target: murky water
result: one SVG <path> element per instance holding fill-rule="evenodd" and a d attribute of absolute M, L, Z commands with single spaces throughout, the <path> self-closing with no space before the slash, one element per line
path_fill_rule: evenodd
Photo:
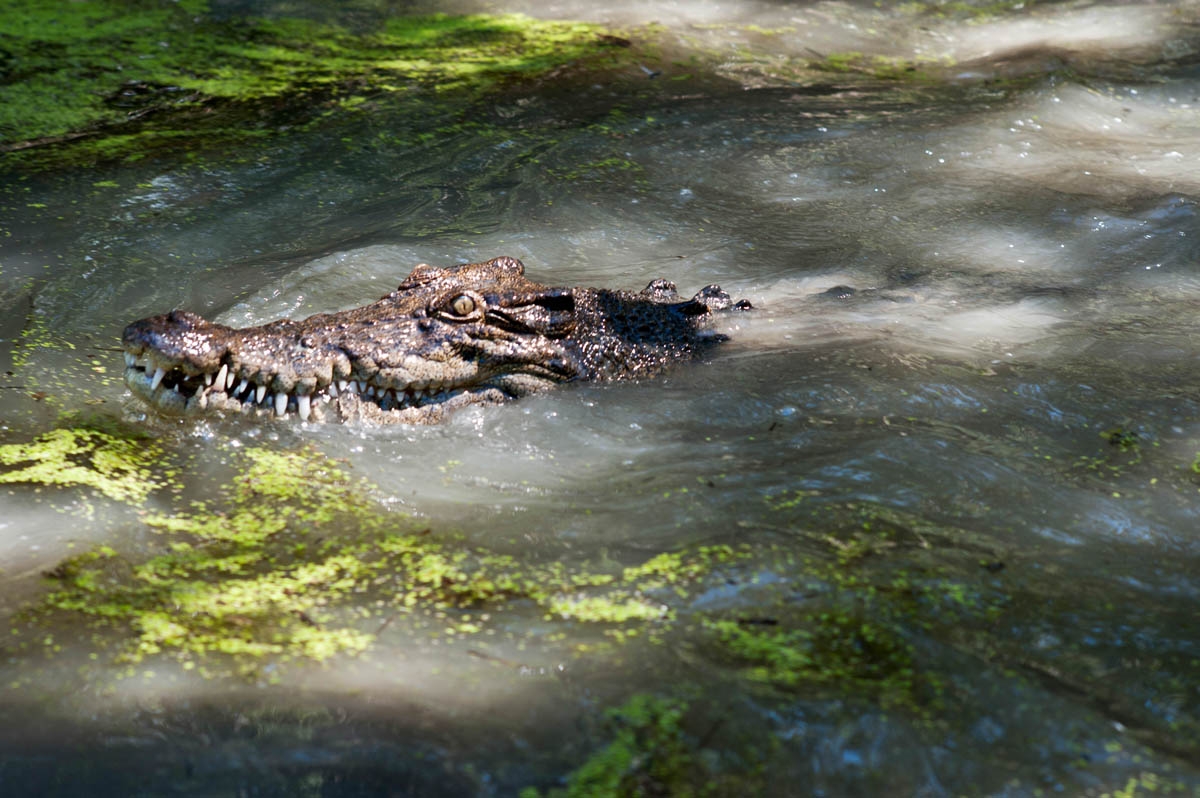
<path fill-rule="evenodd" d="M 2 442 L 24 442 L 75 418 L 144 428 L 183 469 L 178 495 L 160 489 L 139 508 L 77 490 L 6 486 L 0 541 L 7 613 L 47 590 L 39 574 L 92 545 L 113 545 L 134 563 L 162 549 L 138 515 L 216 496 L 250 446 L 291 452 L 305 445 L 368 481 L 372 501 L 461 547 L 585 571 L 638 565 L 657 555 L 728 545 L 742 553 L 680 587 L 639 587 L 638 600 L 670 611 L 671 619 L 627 626 L 562 619 L 530 599 L 474 610 L 495 616 L 483 637 L 437 635 L 402 614 L 376 616 L 367 653 L 315 667 L 269 662 L 257 676 L 200 678 L 171 664 L 111 664 L 62 618 L 54 658 L 11 656 L 4 702 L 31 722 L 5 731 L 0 783 L 25 794 L 504 794 L 556 785 L 628 727 L 664 759 L 664 738 L 606 711 L 645 693 L 686 706 L 678 739 L 719 790 L 813 795 L 1110 794 L 1122 789 L 1200 791 L 1200 476 L 1200 338 L 1194 329 L 1200 301 L 1200 110 L 1195 7 L 1186 4 L 1039 7 L 995 19 L 953 18 L 846 4 L 561 4 L 519 10 L 619 24 L 662 22 L 665 50 L 647 54 L 648 69 L 510 91 L 498 104 L 475 108 L 487 131 L 390 116 L 386 107 L 199 166 L 155 161 L 8 182 L 0 335 L 9 388 L 0 392 Z M 388 292 L 415 263 L 462 263 L 500 254 L 521 257 L 533 278 L 551 284 L 636 288 L 664 276 L 689 292 L 714 281 L 759 309 L 723 323 L 732 340 L 706 361 L 646 383 L 572 387 L 502 407 L 468 409 L 437 428 L 263 425 L 228 418 L 182 423 L 145 416 L 120 385 L 115 338 L 129 320 L 179 306 L 234 325 L 355 306 Z M 794 65 L 814 53 L 938 59 L 922 79 L 876 80 L 860 71 L 809 73 Z M 688 54 L 730 53 L 715 75 L 688 66 Z M 375 594 L 337 610 L 373 612 Z M 437 622 L 460 623 L 462 610 L 445 609 Z"/>

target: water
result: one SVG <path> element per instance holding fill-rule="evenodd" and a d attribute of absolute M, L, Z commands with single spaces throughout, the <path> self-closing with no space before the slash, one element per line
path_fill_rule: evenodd
<path fill-rule="evenodd" d="M 615 24 L 664 23 L 660 77 L 628 70 L 561 86 L 519 87 L 477 112 L 494 128 L 443 131 L 418 147 L 387 135 L 412 119 L 356 115 L 197 167 L 162 161 L 18 179 L 7 185 L 0 343 L 14 389 L 0 391 L 2 441 L 22 443 L 75 418 L 148 431 L 180 470 L 179 484 L 131 505 L 78 491 L 7 485 L 0 535 L 6 613 L 48 590 L 39 575 L 70 555 L 106 543 L 135 565 L 165 549 L 138 513 L 183 510 L 193 498 L 217 503 L 251 447 L 291 453 L 304 446 L 368 481 L 371 505 L 456 549 L 510 556 L 527 566 L 614 573 L 661 555 L 731 545 L 745 556 L 708 567 L 684 588 L 641 585 L 629 595 L 650 619 L 592 626 L 524 596 L 475 608 L 378 609 L 390 583 L 330 608 L 376 636 L 367 652 L 313 667 L 266 658 L 252 675 L 200 678 L 166 654 L 132 666 L 96 653 L 80 620 L 55 619 L 59 651 L 10 651 L 5 702 L 31 722 L 5 734 L 1 780 L 19 793 L 501 794 L 554 786 L 629 727 L 664 761 L 673 740 L 688 751 L 688 770 L 730 792 L 831 795 L 1111 794 L 1121 789 L 1200 790 L 1200 635 L 1197 522 L 1200 380 L 1196 375 L 1198 109 L 1192 5 L 1053 6 L 982 21 L 847 4 L 559 4 L 523 10 Z M 636 288 L 664 276 L 688 292 L 714 281 L 759 309 L 722 323 L 732 340 L 704 362 L 640 384 L 580 385 L 499 408 L 473 408 L 433 428 L 256 425 L 229 418 L 182 423 L 145 416 L 120 385 L 115 339 L 127 321 L 178 306 L 236 325 L 352 307 L 390 291 L 415 263 L 469 262 L 500 254 L 521 257 L 533 278 L 552 284 Z M 948 57 L 927 82 L 799 70 L 811 53 Z M 604 715 L 641 693 L 686 706 L 678 737 Z M 715 74 L 685 74 L 688 53 L 728 52 Z M 747 654 L 747 638 L 788 652 Z M 453 624 L 479 624 L 481 634 L 438 632 Z"/>

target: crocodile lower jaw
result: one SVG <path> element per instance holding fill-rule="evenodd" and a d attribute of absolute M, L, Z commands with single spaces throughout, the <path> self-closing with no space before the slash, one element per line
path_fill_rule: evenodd
<path fill-rule="evenodd" d="M 305 421 L 318 421 L 363 419 L 378 423 L 436 423 L 450 410 L 467 404 L 501 402 L 506 396 L 501 390 L 488 386 L 411 386 L 399 389 L 377 386 L 365 381 L 339 380 L 306 394 L 271 392 L 266 385 L 250 379 L 238 379 L 223 364 L 218 372 L 190 374 L 179 368 L 165 369 L 151 360 L 126 353 L 125 383 L 135 395 L 165 414 L 183 416 L 199 415 L 207 411 L 241 413 L 258 417 L 295 418 Z"/>

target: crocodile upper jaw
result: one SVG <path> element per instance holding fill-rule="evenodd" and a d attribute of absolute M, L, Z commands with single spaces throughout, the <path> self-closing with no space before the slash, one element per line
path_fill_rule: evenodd
<path fill-rule="evenodd" d="M 257 417 L 281 417 L 291 415 L 304 421 L 363 420 L 379 423 L 439 423 L 450 411 L 469 404 L 492 404 L 545 389 L 563 380 L 562 376 L 547 371 L 498 374 L 478 382 L 458 384 L 434 379 L 392 389 L 363 379 L 335 379 L 309 393 L 301 382 L 295 391 L 270 390 L 267 383 L 272 382 L 272 374 L 260 375 L 261 381 L 239 377 L 224 363 L 214 371 L 196 371 L 185 364 L 164 364 L 161 358 L 146 354 L 138 356 L 126 350 L 124 380 L 133 394 L 165 415 L 188 416 L 211 410 L 242 413 Z"/>

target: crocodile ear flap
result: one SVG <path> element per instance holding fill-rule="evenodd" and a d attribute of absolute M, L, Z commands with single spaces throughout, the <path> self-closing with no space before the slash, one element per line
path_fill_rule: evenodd
<path fill-rule="evenodd" d="M 568 335 L 576 326 L 574 291 L 568 288 L 552 288 L 530 293 L 514 293 L 501 297 L 496 307 L 489 307 L 488 314 L 493 320 L 509 329 L 524 332 L 530 332 L 553 338 Z"/>

